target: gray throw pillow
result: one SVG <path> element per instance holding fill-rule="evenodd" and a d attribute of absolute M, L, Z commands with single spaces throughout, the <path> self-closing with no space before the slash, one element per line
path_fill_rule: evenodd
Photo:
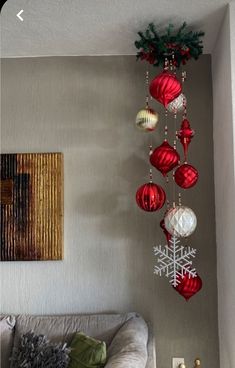
<path fill-rule="evenodd" d="M 69 357 L 70 349 L 68 349 L 66 344 L 53 344 L 49 342 L 45 336 L 41 335 L 36 335 L 32 332 L 28 332 L 21 337 L 18 347 L 14 347 L 11 359 L 11 368 L 67 368 L 69 361 Z"/>

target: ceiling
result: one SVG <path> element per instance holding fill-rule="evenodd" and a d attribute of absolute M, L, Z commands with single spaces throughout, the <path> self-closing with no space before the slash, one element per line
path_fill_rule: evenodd
<path fill-rule="evenodd" d="M 170 22 L 178 25 L 184 20 L 194 28 L 202 29 L 206 32 L 204 53 L 209 53 L 213 50 L 228 0 L 146 0 L 8 0 L 3 7 L 1 20 L 2 36 L 2 46 L 1 51 L 2 57 L 18 57 L 64 55 L 130 55 L 136 52 L 133 44 L 137 36 L 137 31 L 142 30 L 152 21 L 161 28 L 165 27 Z M 23 8 L 21 16 L 25 20 L 21 21 L 15 15 Z"/>

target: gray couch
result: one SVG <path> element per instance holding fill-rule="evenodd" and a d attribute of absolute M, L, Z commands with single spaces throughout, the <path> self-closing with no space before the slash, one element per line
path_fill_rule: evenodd
<path fill-rule="evenodd" d="M 156 368 L 155 345 L 150 326 L 146 324 L 142 317 L 135 313 L 128 313 L 126 314 L 105 314 L 83 315 L 38 316 L 28 315 L 9 316 L 3 315 L 0 318 L 0 333 L 1 355 L 1 368 L 10 368 L 9 358 L 11 354 L 13 346 L 17 345 L 21 335 L 29 331 L 33 331 L 37 334 L 43 334 L 47 336 L 50 341 L 55 342 L 67 341 L 69 344 L 75 331 L 81 331 L 90 336 L 106 342 L 108 357 L 105 367 L 108 368 Z"/>

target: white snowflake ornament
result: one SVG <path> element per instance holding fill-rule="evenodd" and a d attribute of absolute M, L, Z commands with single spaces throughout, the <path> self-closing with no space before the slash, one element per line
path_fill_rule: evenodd
<path fill-rule="evenodd" d="M 170 279 L 170 283 L 175 287 L 181 282 L 179 276 L 182 276 L 186 274 L 190 277 L 197 277 L 196 269 L 192 267 L 192 262 L 189 258 L 194 258 L 196 254 L 196 249 L 189 247 L 179 246 L 180 241 L 174 236 L 169 240 L 170 244 L 163 247 L 160 245 L 154 247 L 154 253 L 158 258 L 158 264 L 154 268 L 154 273 L 160 276 L 164 275 Z"/>

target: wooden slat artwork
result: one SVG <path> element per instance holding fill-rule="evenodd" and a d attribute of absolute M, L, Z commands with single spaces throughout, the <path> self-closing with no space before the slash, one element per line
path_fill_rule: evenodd
<path fill-rule="evenodd" d="M 48 153 L 32 154 L 2 154 L 0 162 L 1 198 L 0 200 L 1 220 L 0 227 L 1 225 L 0 261 L 62 260 L 63 258 L 63 155 L 60 153 Z"/>
<path fill-rule="evenodd" d="M 9 205 L 13 203 L 13 180 L 11 179 L 7 179 L 3 180 L 0 180 L 0 204 L 2 204 Z"/>

